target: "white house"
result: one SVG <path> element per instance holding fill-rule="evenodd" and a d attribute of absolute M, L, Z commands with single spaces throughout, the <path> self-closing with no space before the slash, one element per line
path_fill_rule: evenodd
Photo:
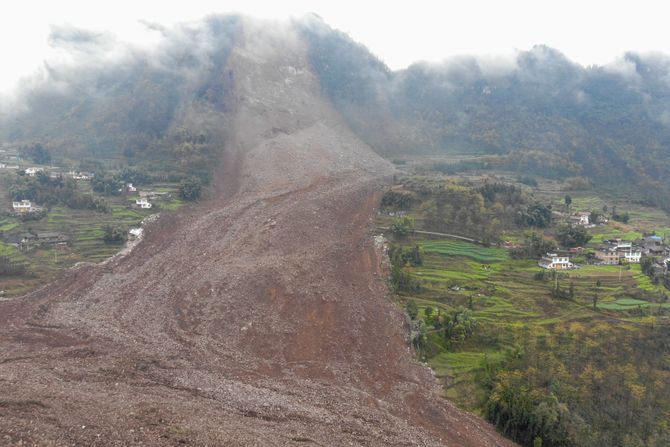
<path fill-rule="evenodd" d="M 45 169 L 38 167 L 30 167 L 25 169 L 25 174 L 31 177 L 33 177 L 39 172 L 45 171 L 43 170 Z"/>
<path fill-rule="evenodd" d="M 31 201 L 29 200 L 22 200 L 20 201 L 13 201 L 12 205 L 14 212 L 23 213 L 31 212 L 33 207 Z"/>
<path fill-rule="evenodd" d="M 623 258 L 629 263 L 640 263 L 642 253 L 640 252 L 642 251 L 636 251 L 630 250 L 632 251 L 624 252 L 623 254 Z"/>
<path fill-rule="evenodd" d="M 137 190 L 137 188 L 133 186 L 133 184 L 131 183 L 127 183 L 126 185 L 128 193 L 129 192 L 136 192 Z"/>
<path fill-rule="evenodd" d="M 88 173 L 84 173 L 72 171 L 71 170 L 70 174 L 73 179 L 78 180 L 90 180 L 92 176 L 92 174 Z"/>
<path fill-rule="evenodd" d="M 538 261 L 538 265 L 546 269 L 570 269 L 574 267 L 574 264 L 570 260 L 568 256 L 560 256 L 554 253 L 548 253 Z"/>
<path fill-rule="evenodd" d="M 574 224 L 582 226 L 589 226 L 590 224 L 590 213 L 588 212 L 579 212 L 571 216 L 571 220 Z"/>
<path fill-rule="evenodd" d="M 145 198 L 141 198 L 136 200 L 136 205 L 143 209 L 148 209 L 152 208 L 152 204 Z"/>

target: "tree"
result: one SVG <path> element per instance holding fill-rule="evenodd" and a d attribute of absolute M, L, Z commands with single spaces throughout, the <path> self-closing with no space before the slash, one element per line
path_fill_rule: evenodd
<path fill-rule="evenodd" d="M 526 237 L 522 248 L 513 249 L 511 252 L 511 256 L 515 258 L 536 258 L 550 252 L 555 251 L 556 247 L 555 243 L 550 240 L 546 239 L 534 232 Z"/>
<path fill-rule="evenodd" d="M 420 320 L 412 320 L 411 325 L 411 331 L 410 335 L 412 342 L 413 346 L 418 349 L 423 348 L 426 343 L 426 337 L 427 329 L 426 324 L 423 320 L 419 319 Z"/>
<path fill-rule="evenodd" d="M 131 183 L 135 186 L 144 185 L 150 183 L 152 179 L 151 175 L 145 171 L 135 168 L 125 168 L 119 173 L 114 177 L 119 181 L 125 183 Z"/>
<path fill-rule="evenodd" d="M 395 292 L 417 292 L 420 290 L 421 286 L 420 282 L 412 279 L 410 273 L 403 270 L 402 266 L 397 264 L 393 264 L 391 271 L 391 283 L 393 288 Z"/>
<path fill-rule="evenodd" d="M 592 237 L 584 227 L 574 227 L 570 225 L 563 225 L 557 229 L 556 236 L 561 244 L 566 247 L 571 247 L 584 246 Z"/>
<path fill-rule="evenodd" d="M 538 445 L 536 439 L 541 437 L 543 442 L 539 444 L 560 446 L 575 445 L 575 441 L 572 437 L 571 425 L 574 423 L 567 406 L 558 400 L 554 394 L 540 387 L 535 386 L 530 380 L 528 373 L 520 371 L 500 371 L 494 378 L 493 389 L 487 400 L 484 411 L 487 418 L 512 439 L 524 445 Z"/>
<path fill-rule="evenodd" d="M 596 224 L 600 221 L 602 214 L 599 212 L 595 210 L 592 210 L 590 213 L 589 218 L 589 222 L 592 224 Z"/>
<path fill-rule="evenodd" d="M 472 315 L 471 310 L 460 307 L 443 316 L 442 325 L 446 341 L 462 341 L 464 340 L 473 334 L 478 325 L 477 320 Z"/>
<path fill-rule="evenodd" d="M 202 190 L 202 181 L 197 177 L 191 177 L 181 181 L 179 188 L 179 196 L 183 199 L 189 201 L 196 201 L 200 198 Z"/>
<path fill-rule="evenodd" d="M 41 164 L 49 164 L 51 161 L 51 153 L 40 144 L 38 143 L 31 146 L 21 148 L 20 153 L 21 157 L 31 159 L 34 163 Z"/>
<path fill-rule="evenodd" d="M 123 183 L 118 179 L 112 176 L 103 173 L 95 175 L 91 180 L 91 186 L 94 191 L 106 195 L 120 195 L 123 189 Z"/>
<path fill-rule="evenodd" d="M 547 227 L 551 222 L 552 216 L 550 208 L 538 201 L 527 206 L 525 210 L 521 211 L 517 220 L 519 224 L 526 226 L 542 228 Z"/>
<path fill-rule="evenodd" d="M 116 226 L 106 225 L 103 229 L 104 233 L 103 238 L 104 242 L 108 244 L 120 244 L 125 242 L 126 236 L 125 231 L 121 228 Z"/>
<path fill-rule="evenodd" d="M 651 257 L 646 256 L 641 259 L 640 264 L 641 270 L 644 274 L 648 276 L 652 276 L 654 272 L 653 268 L 656 260 L 655 259 Z"/>
<path fill-rule="evenodd" d="M 566 210 L 569 212 L 572 201 L 572 199 L 570 195 L 566 194 L 564 198 L 565 206 L 566 206 Z"/>
<path fill-rule="evenodd" d="M 612 209 L 611 218 L 614 220 L 624 223 L 628 223 L 630 216 L 628 212 L 620 213 L 617 211 L 617 207 L 615 205 Z"/>
<path fill-rule="evenodd" d="M 391 231 L 394 236 L 400 239 L 402 239 L 406 237 L 414 231 L 414 220 L 407 216 L 403 216 L 394 219 L 391 227 Z"/>
<path fill-rule="evenodd" d="M 7 276 L 17 276 L 25 274 L 27 270 L 25 264 L 14 262 L 10 257 L 6 256 L 0 256 L 0 277 Z"/>
<path fill-rule="evenodd" d="M 401 210 L 408 210 L 412 205 L 414 201 L 413 195 L 408 192 L 390 190 L 385 192 L 381 200 L 381 206 L 384 208 L 389 208 Z"/>
<path fill-rule="evenodd" d="M 411 299 L 407 301 L 406 306 L 406 310 L 410 318 L 410 319 L 414 320 L 417 318 L 418 314 L 418 307 L 416 302 L 412 299 Z"/>
<path fill-rule="evenodd" d="M 414 267 L 419 266 L 423 264 L 423 260 L 420 248 L 418 245 L 414 245 L 410 250 L 407 255 L 407 258 L 410 264 Z"/>

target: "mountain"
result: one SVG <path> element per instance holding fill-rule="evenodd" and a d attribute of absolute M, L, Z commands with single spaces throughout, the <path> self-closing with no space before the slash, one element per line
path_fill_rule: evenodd
<path fill-rule="evenodd" d="M 212 16 L 201 22 L 180 25 L 172 29 L 156 28 L 155 32 L 162 35 L 157 47 L 149 49 L 118 43 L 110 36 L 67 27 L 54 27 L 50 39 L 51 45 L 68 53 L 72 63 L 45 64 L 43 76 L 28 80 L 20 89 L 13 109 L 0 125 L 0 135 L 6 141 L 16 141 L 25 144 L 40 142 L 58 157 L 69 159 L 120 160 L 133 163 L 149 162 L 169 170 L 180 169 L 189 173 L 205 173 L 219 150 L 224 137 L 221 133 L 221 122 L 225 120 L 228 75 L 224 67 L 239 28 L 239 16 Z"/>
<path fill-rule="evenodd" d="M 295 25 L 235 19 L 233 38 L 219 69 L 206 73 L 209 80 L 183 84 L 189 79 L 145 75 L 130 78 L 149 87 L 172 81 L 179 97 L 170 121 L 162 113 L 147 115 L 150 123 L 163 123 L 163 131 L 130 126 L 128 132 L 165 142 L 177 124 L 189 131 L 202 128 L 220 147 L 211 162 L 212 180 L 210 199 L 164 217 L 146 227 L 146 237 L 128 254 L 97 265 L 82 265 L 65 272 L 58 280 L 20 299 L 0 301 L 0 435 L 5 443 L 31 445 L 342 445 L 511 446 L 490 424 L 458 409 L 440 396 L 440 387 L 428 367 L 416 362 L 407 338 L 408 328 L 404 313 L 388 298 L 383 247 L 374 243 L 371 221 L 383 185 L 393 173 L 393 167 L 353 133 L 325 95 L 310 64 L 306 44 Z M 118 99 L 111 94 L 90 101 L 91 107 L 118 124 L 125 114 L 107 112 L 134 109 L 129 95 Z M 66 121 L 50 123 L 52 131 L 68 139 Z M 49 147 L 61 157 L 74 150 L 57 142 Z M 67 90 L 56 103 L 67 109 L 73 97 Z M 80 152 L 103 150 L 81 142 Z M 209 120 L 205 124 L 184 118 L 194 116 Z M 150 143 L 142 151 L 161 148 Z M 118 93 L 117 79 L 109 90 Z"/>
<path fill-rule="evenodd" d="M 583 67 L 572 62 L 559 52 L 546 46 L 536 46 L 507 59 L 464 57 L 450 59 L 441 64 L 418 63 L 393 73 L 362 46 L 316 19 L 303 26 L 303 32 L 310 43 L 310 58 L 326 92 L 354 130 L 382 154 L 393 154 L 470 152 L 502 155 L 505 162 L 513 169 L 533 169 L 550 176 L 583 175 L 606 187 L 617 187 L 625 179 L 636 179 L 627 186 L 638 191 L 646 202 L 668 208 L 668 177 L 670 168 L 670 56 L 626 53 L 622 59 L 606 66 Z"/>
<path fill-rule="evenodd" d="M 356 134 L 383 155 L 422 153 L 479 153 L 499 155 L 498 161 L 514 170 L 534 169 L 547 176 L 586 176 L 602 187 L 617 187 L 624 178 L 646 203 L 669 208 L 667 178 L 670 171 L 670 58 L 664 55 L 628 53 L 610 65 L 582 67 L 555 50 L 541 45 L 507 58 L 458 57 L 439 64 L 419 63 L 394 73 L 364 47 L 312 15 L 295 22 L 308 48 L 309 60 L 323 90 Z M 19 107 L 0 122 L 0 139 L 25 143 L 40 141 L 57 154 L 70 158 L 121 159 L 135 163 L 146 162 L 201 175 L 208 172 L 224 137 L 218 122 L 225 119 L 226 96 L 231 80 L 223 67 L 240 30 L 238 16 L 214 16 L 198 23 L 179 25 L 171 29 L 154 27 L 162 37 L 160 45 L 151 49 L 121 45 L 108 36 L 65 27 L 53 29 L 51 44 L 68 52 L 76 63 L 47 66 L 43 78 L 33 79 L 23 88 Z"/>
<path fill-rule="evenodd" d="M 412 358 L 403 313 L 388 299 L 382 248 L 373 244 L 371 224 L 381 188 L 395 172 L 383 157 L 407 154 L 478 153 L 511 170 L 539 172 L 548 176 L 586 176 L 599 187 L 635 189 L 644 201 L 668 208 L 670 58 L 632 53 L 605 67 L 582 67 L 551 48 L 538 46 L 507 59 L 460 57 L 438 64 L 418 63 L 395 73 L 360 44 L 313 16 L 290 23 L 259 22 L 236 16 L 212 16 L 202 21 L 168 28 L 148 24 L 161 42 L 153 47 L 123 44 L 106 34 L 64 27 L 54 29 L 50 42 L 69 56 L 66 62 L 47 64 L 41 77 L 26 81 L 0 119 L 0 139 L 23 147 L 39 143 L 60 163 L 98 162 L 139 165 L 180 175 L 195 174 L 211 180 L 209 199 L 149 225 L 145 239 L 129 254 L 100 265 L 78 266 L 43 288 L 21 299 L 0 301 L 0 434 L 9 442 L 36 445 L 168 445 L 178 443 L 201 445 L 267 445 L 318 444 L 510 446 L 490 425 L 444 401 L 430 371 Z"/>

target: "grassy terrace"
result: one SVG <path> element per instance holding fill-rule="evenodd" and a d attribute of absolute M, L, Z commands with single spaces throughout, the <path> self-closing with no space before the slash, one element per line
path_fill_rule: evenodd
<path fill-rule="evenodd" d="M 624 188 L 575 190 L 575 185 L 589 185 L 558 178 L 549 179 L 536 176 L 521 178 L 522 173 L 493 170 L 466 170 L 450 175 L 432 169 L 433 163 L 460 159 L 446 155 L 442 157 L 409 159 L 401 167 L 407 175 L 398 177 L 392 191 L 376 222 L 381 227 L 390 227 L 394 217 L 385 212 L 403 209 L 414 220 L 416 229 L 471 236 L 485 233 L 488 229 L 484 224 L 499 218 L 497 240 L 526 245 L 532 232 L 560 246 L 557 228 L 567 222 L 565 196 L 571 195 L 570 212 L 589 211 L 605 212 L 609 222 L 587 230 L 592 237 L 581 253 L 570 256 L 581 268 L 555 274 L 541 270 L 534 259 L 515 259 L 506 249 L 417 234 L 393 244 L 392 263 L 404 271 L 392 270 L 391 281 L 404 305 L 416 303 L 417 313 L 411 332 L 420 359 L 428 364 L 444 384 L 444 394 L 462 408 L 484 415 L 505 394 L 505 409 L 529 396 L 550 396 L 578 417 L 575 428 L 583 421 L 609 434 L 608 422 L 599 420 L 602 405 L 620 412 L 633 400 L 640 409 L 633 417 L 659 408 L 659 402 L 667 402 L 668 365 L 667 336 L 670 325 L 670 291 L 663 286 L 664 277 L 656 276 L 656 284 L 636 266 L 599 266 L 587 264 L 589 254 L 605 240 L 617 238 L 634 240 L 651 233 L 670 237 L 669 215 L 661 210 L 644 206 Z M 513 207 L 536 202 L 551 208 L 554 218 L 549 226 L 532 226 L 513 219 L 521 210 Z M 520 200 L 511 196 L 506 202 L 490 195 L 495 188 L 485 188 L 486 183 L 513 185 Z M 636 398 L 632 390 L 625 399 L 618 397 L 625 380 L 648 393 Z M 613 207 L 631 217 L 627 223 L 611 220 Z M 475 194 L 459 194 L 457 188 L 481 191 L 482 206 Z M 399 198 L 402 192 L 413 199 L 408 206 Z M 667 420 L 667 405 L 657 419 Z M 415 306 L 407 306 L 408 313 L 414 316 Z M 584 445 L 621 445 L 607 442 Z M 500 387 L 514 392 L 500 393 Z M 597 432 L 588 428 L 584 433 Z M 418 245 L 421 256 L 415 254 Z"/>
<path fill-rule="evenodd" d="M 429 345 L 424 358 L 444 382 L 446 395 L 463 407 L 477 412 L 484 392 L 476 387 L 474 376 L 482 371 L 485 359 L 491 363 L 501 359 L 510 348 L 512 334 L 529 329 L 535 336 L 550 331 L 558 324 L 583 323 L 613 318 L 639 323 L 647 320 L 645 315 L 634 315 L 636 311 L 660 306 L 651 300 L 662 293 L 663 287 L 652 284 L 648 277 L 642 274 L 638 264 L 628 268 L 616 266 L 588 266 L 559 274 L 558 283 L 561 288 L 568 288 L 572 282 L 575 297 L 573 301 L 552 298 L 551 292 L 557 281 L 550 279 L 540 280 L 533 278 L 540 269 L 534 261 L 510 259 L 506 249 L 495 247 L 485 247 L 458 240 L 427 240 L 421 238 L 403 243 L 407 247 L 418 243 L 423 253 L 423 265 L 416 267 L 406 267 L 413 278 L 421 282 L 421 292 L 401 295 L 403 300 L 414 299 L 419 307 L 419 315 L 423 316 L 428 306 L 435 312 L 447 312 L 460 306 L 470 307 L 480 326 L 480 333 L 474 338 L 456 346 L 447 347 L 439 334 L 429 334 Z M 593 310 L 593 295 L 598 294 L 597 311 Z M 664 303 L 659 305 L 668 309 L 670 304 Z"/>
<path fill-rule="evenodd" d="M 120 246 L 107 244 L 103 241 L 104 227 L 108 225 L 120 227 L 126 230 L 139 225 L 144 218 L 151 214 L 175 210 L 182 206 L 183 202 L 177 198 L 177 185 L 168 183 L 162 183 L 142 187 L 143 190 L 170 193 L 170 197 L 162 196 L 152 201 L 154 208 L 146 210 L 133 207 L 137 195 L 102 198 L 108 203 L 109 211 L 105 213 L 88 210 L 76 210 L 61 206 L 52 206 L 46 217 L 36 221 L 23 222 L 12 216 L 0 217 L 0 230 L 5 236 L 5 240 L 10 236 L 19 232 L 56 232 L 66 235 L 71 242 L 66 246 L 37 248 L 26 251 L 22 251 L 4 242 L 0 242 L 0 256 L 8 256 L 15 262 L 24 264 L 29 268 L 26 275 L 10 277 L 0 277 L 0 298 L 5 297 L 19 296 L 43 284 L 63 269 L 70 267 L 79 262 L 100 262 L 119 252 Z M 80 182 L 81 190 L 91 192 L 87 182 Z"/>

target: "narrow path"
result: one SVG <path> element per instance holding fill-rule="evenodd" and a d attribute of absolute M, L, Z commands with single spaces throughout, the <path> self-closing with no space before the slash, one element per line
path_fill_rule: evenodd
<path fill-rule="evenodd" d="M 413 230 L 413 233 L 425 235 L 437 236 L 441 237 L 457 239 L 481 245 L 487 245 L 483 242 L 475 239 L 457 235 L 445 233 L 435 232 L 420 230 Z M 391 231 L 390 227 L 377 227 L 377 229 L 384 231 Z"/>

